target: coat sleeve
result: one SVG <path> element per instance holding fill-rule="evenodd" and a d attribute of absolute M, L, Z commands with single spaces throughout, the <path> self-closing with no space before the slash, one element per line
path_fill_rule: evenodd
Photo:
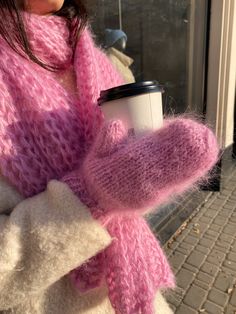
<path fill-rule="evenodd" d="M 92 218 L 88 209 L 83 205 L 66 184 L 54 180 L 48 183 L 47 189 L 44 192 L 20 202 L 13 210 L 10 215 L 0 214 L 0 310 L 4 310 L 12 307 L 20 303 L 29 296 L 45 289 L 51 285 L 72 270 L 108 246 L 111 242 L 111 238 L 105 229 L 101 227 L 97 221 Z"/>

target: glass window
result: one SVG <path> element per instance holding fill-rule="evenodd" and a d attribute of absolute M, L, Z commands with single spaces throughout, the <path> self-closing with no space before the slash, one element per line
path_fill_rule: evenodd
<path fill-rule="evenodd" d="M 93 1 L 91 0 L 89 4 L 90 11 L 92 18 L 92 26 L 94 31 L 97 35 L 99 43 L 103 46 L 104 40 L 105 29 L 117 29 L 121 28 L 127 35 L 128 39 L 125 53 L 134 59 L 132 70 L 137 81 L 155 79 L 165 86 L 165 93 L 163 97 L 164 111 L 168 112 L 180 113 L 189 110 L 201 113 L 204 111 L 204 94 L 205 74 L 208 13 L 208 0 L 186 0 L 105 0 Z"/>

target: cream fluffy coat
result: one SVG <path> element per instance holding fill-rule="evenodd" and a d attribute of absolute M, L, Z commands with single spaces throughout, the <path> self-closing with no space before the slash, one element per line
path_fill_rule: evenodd
<path fill-rule="evenodd" d="M 92 218 L 89 211 L 72 192 L 67 185 L 55 180 L 49 183 L 46 191 L 34 197 L 24 200 L 19 194 L 4 178 L 0 177 L 0 299 L 0 313 L 7 314 L 113 314 L 114 312 L 107 295 L 106 285 L 85 295 L 80 295 L 78 290 L 72 285 L 67 275 L 69 271 L 80 265 L 110 244 L 112 240 L 107 231 Z M 171 314 L 172 312 L 161 294 L 158 291 L 155 300 L 156 314 Z"/>

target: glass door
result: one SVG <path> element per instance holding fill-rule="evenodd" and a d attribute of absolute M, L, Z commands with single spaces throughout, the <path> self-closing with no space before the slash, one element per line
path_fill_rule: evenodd
<path fill-rule="evenodd" d="M 144 1 L 138 0 L 102 0 L 96 1 L 92 0 L 87 2 L 92 16 L 92 26 L 94 31 L 97 35 L 99 43 L 103 46 L 104 41 L 105 29 L 117 29 L 121 28 L 127 35 L 128 39 L 125 53 L 134 59 L 134 63 L 132 67 L 133 72 L 137 81 L 146 80 L 156 80 L 165 86 L 165 93 L 163 97 L 163 101 L 165 113 L 180 113 L 188 111 L 193 111 L 200 114 L 204 113 L 205 99 L 205 90 L 207 38 L 209 0 L 148 0 Z"/>

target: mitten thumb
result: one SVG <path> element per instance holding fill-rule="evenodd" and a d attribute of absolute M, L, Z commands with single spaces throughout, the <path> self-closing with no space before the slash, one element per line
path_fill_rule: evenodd
<path fill-rule="evenodd" d="M 110 120 L 112 121 L 105 122 L 102 127 L 98 134 L 92 147 L 89 155 L 90 155 L 91 158 L 91 155 L 95 157 L 103 157 L 108 156 L 112 154 L 117 151 L 120 147 L 126 143 L 128 138 L 128 134 L 127 130 L 123 124 L 120 120 Z"/>

